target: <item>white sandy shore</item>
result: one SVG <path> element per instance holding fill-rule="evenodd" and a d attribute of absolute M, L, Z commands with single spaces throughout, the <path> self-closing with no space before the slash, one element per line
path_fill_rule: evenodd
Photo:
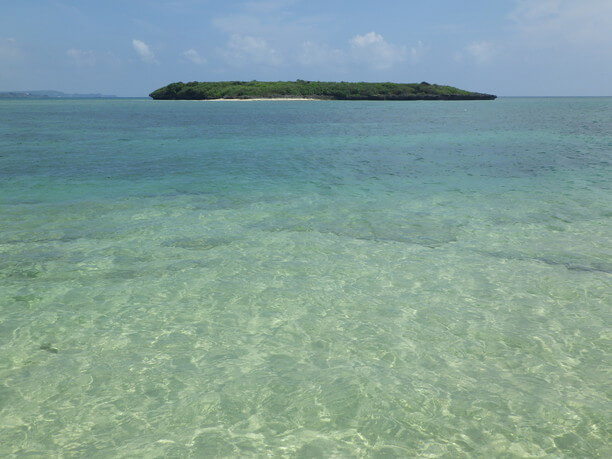
<path fill-rule="evenodd" d="M 250 98 L 248 99 L 204 99 L 198 101 L 232 101 L 317 101 L 322 99 L 310 98 Z"/>

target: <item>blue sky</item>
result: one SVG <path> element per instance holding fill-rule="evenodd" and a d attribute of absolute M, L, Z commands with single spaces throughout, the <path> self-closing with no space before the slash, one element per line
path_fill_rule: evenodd
<path fill-rule="evenodd" d="M 261 80 L 327 80 L 415 82 L 425 81 L 502 95 L 612 95 L 612 0 L 491 0 L 365 1 L 275 0 L 231 1 L 205 0 L 2 0 L 0 22 L 0 90 L 54 89 L 69 92 L 95 92 L 125 96 L 142 96 L 172 81 Z"/>

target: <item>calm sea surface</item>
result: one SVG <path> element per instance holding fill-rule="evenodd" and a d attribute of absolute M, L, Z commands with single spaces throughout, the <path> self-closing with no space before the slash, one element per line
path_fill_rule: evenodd
<path fill-rule="evenodd" d="M 612 165 L 612 98 L 544 98 L 467 102 L 215 102 L 124 100 L 0 101 L 0 455 L 151 457 L 287 456 L 291 457 L 524 456 L 611 457 L 611 446 Z"/>

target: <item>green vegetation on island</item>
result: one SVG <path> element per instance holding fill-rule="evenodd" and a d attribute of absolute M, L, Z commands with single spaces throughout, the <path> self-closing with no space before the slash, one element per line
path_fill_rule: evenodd
<path fill-rule="evenodd" d="M 408 84 L 402 83 L 330 82 L 297 80 L 293 81 L 263 82 L 254 80 L 246 82 L 242 81 L 173 83 L 153 91 L 149 96 L 154 99 L 175 100 L 246 99 L 263 98 L 307 98 L 327 100 L 491 100 L 497 97 L 493 95 L 466 91 L 454 87 L 432 84 L 425 82 Z"/>

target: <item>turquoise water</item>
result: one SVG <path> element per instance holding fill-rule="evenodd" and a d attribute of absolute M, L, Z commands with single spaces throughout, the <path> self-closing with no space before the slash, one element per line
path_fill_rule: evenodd
<path fill-rule="evenodd" d="M 610 457 L 610 306 L 612 302 L 612 98 L 568 99 L 500 99 L 489 102 L 211 102 L 126 100 L 0 101 L 0 455 L 127 457 L 412 457 L 560 457 Z"/>

